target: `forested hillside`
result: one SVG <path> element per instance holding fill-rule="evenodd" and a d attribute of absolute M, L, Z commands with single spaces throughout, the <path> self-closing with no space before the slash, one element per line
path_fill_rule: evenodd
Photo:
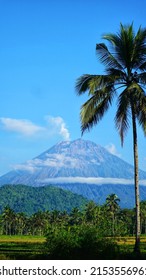
<path fill-rule="evenodd" d="M 41 188 L 22 185 L 5 185 L 0 188 L 0 213 L 3 211 L 4 207 L 8 205 L 11 208 L 16 212 L 22 212 L 28 215 L 32 215 L 34 213 L 38 211 L 57 210 L 62 211 L 67 210 L 65 211 L 69 212 L 75 207 L 79 207 L 77 208 L 82 209 L 85 205 L 87 203 L 87 199 L 83 198 L 81 195 L 73 194 L 72 192 L 58 188 L 50 186 L 39 187 Z"/>

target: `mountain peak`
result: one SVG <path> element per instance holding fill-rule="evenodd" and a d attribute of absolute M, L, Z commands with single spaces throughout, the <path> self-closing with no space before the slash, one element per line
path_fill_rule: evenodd
<path fill-rule="evenodd" d="M 63 141 L 55 145 L 49 149 L 33 159 L 26 162 L 26 163 L 16 166 L 14 170 L 4 175 L 0 179 L 0 185 L 5 184 L 26 184 L 34 186 L 40 186 L 45 185 L 54 180 L 54 182 L 65 181 L 69 182 L 74 180 L 77 181 L 92 182 L 93 179 L 104 178 L 107 183 L 107 179 L 115 180 L 124 179 L 128 179 L 132 180 L 134 176 L 134 170 L 133 166 L 127 163 L 118 157 L 111 154 L 106 149 L 99 145 L 91 141 L 81 139 L 77 139 L 73 141 Z M 140 170 L 140 175 L 141 179 L 146 179 L 146 172 Z"/>
<path fill-rule="evenodd" d="M 106 149 L 98 145 L 93 142 L 88 140 L 84 140 L 80 138 L 72 141 L 63 141 L 58 143 L 50 149 L 45 152 L 54 153 L 60 153 L 64 154 L 69 153 L 74 157 L 79 155 L 82 154 L 90 154 L 94 151 L 92 150 L 104 150 L 106 154 L 107 150 Z M 41 157 L 44 153 L 40 155 Z"/>

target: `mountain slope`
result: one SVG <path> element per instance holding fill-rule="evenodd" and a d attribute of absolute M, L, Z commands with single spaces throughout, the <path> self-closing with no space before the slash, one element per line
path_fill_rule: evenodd
<path fill-rule="evenodd" d="M 101 185 L 89 184 L 73 183 L 69 184 L 58 184 L 58 187 L 63 189 L 68 190 L 74 193 L 81 195 L 89 200 L 93 200 L 95 202 L 100 205 L 105 203 L 107 196 L 113 193 L 117 195 L 120 200 L 119 204 L 121 208 L 134 208 L 135 206 L 135 196 L 134 185 L 128 184 L 99 184 Z M 146 187 L 141 185 L 140 186 L 140 201 L 145 200 L 146 200 Z"/>
<path fill-rule="evenodd" d="M 7 184 L 21 184 L 36 187 L 40 187 L 49 185 L 53 185 L 70 191 L 75 194 L 79 194 L 90 200 L 92 199 L 98 203 L 104 203 L 108 194 L 114 193 L 118 195 L 121 201 L 120 205 L 123 207 L 134 207 L 134 184 L 133 180 L 134 176 L 134 167 L 118 157 L 111 154 L 104 148 L 90 141 L 88 141 L 79 139 L 71 142 L 67 141 L 59 143 L 33 159 L 26 162 L 26 163 L 15 166 L 14 170 L 0 177 L 0 186 Z M 142 184 L 140 188 L 140 199 L 146 200 L 146 172 L 139 170 L 140 183 Z"/>
<path fill-rule="evenodd" d="M 87 204 L 88 200 L 84 198 L 80 195 L 74 194 L 70 191 L 57 188 L 50 186 L 41 187 L 39 188 L 22 185 L 5 185 L 0 188 L 0 213 L 3 211 L 4 207 L 8 205 L 11 208 L 16 212 L 23 212 L 29 215 L 31 215 L 38 211 L 56 210 L 69 212 L 75 207 L 77 207 L 81 209 L 83 207 Z"/>
<path fill-rule="evenodd" d="M 32 160 L 30 160 L 23 164 L 16 166 L 14 170 L 0 177 L 0 185 L 7 184 L 22 184 L 34 186 L 41 186 L 46 185 L 49 183 L 59 183 L 83 182 L 92 183 L 93 179 L 91 178 L 97 179 L 93 181 L 95 184 L 100 183 L 99 178 L 106 178 L 105 182 L 107 183 L 107 178 L 113 178 L 109 182 L 113 182 L 118 179 L 127 179 L 131 180 L 134 176 L 134 171 L 133 166 L 127 163 L 121 159 L 115 156 L 110 153 L 104 148 L 90 141 L 89 141 L 79 139 L 72 142 L 66 141 L 59 143 Z M 146 179 L 146 172 L 140 170 L 140 179 Z M 118 183 L 120 181 L 115 181 Z"/>

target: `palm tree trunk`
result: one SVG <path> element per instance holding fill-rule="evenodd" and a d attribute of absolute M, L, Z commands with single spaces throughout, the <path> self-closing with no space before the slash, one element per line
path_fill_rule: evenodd
<path fill-rule="evenodd" d="M 112 231 L 113 237 L 115 234 L 115 220 L 114 213 L 112 213 Z"/>
<path fill-rule="evenodd" d="M 139 190 L 139 182 L 138 165 L 138 150 L 137 137 L 136 120 L 134 112 L 134 110 L 132 107 L 132 116 L 133 134 L 133 143 L 134 161 L 134 174 L 135 192 L 135 197 L 136 215 L 136 229 L 135 244 L 134 251 L 137 253 L 141 252 L 140 251 L 140 207 Z"/>

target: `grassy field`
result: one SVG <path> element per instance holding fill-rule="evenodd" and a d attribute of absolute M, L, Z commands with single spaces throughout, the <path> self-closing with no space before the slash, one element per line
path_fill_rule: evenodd
<path fill-rule="evenodd" d="M 0 260 L 24 260 L 28 259 L 32 260 L 37 259 L 45 259 L 49 258 L 46 255 L 44 250 L 45 246 L 44 246 L 46 238 L 42 236 L 12 236 L 0 235 Z M 120 247 L 120 254 L 119 259 L 135 259 L 135 256 L 133 256 L 133 250 L 135 239 L 134 237 L 119 237 L 115 239 L 117 243 Z M 141 254 L 140 259 L 146 259 L 146 235 L 142 235 L 144 236 L 141 236 Z"/>
<path fill-rule="evenodd" d="M 46 239 L 45 238 L 44 236 L 38 236 L 26 235 L 28 236 L 24 235 L 0 235 L 0 244 L 3 243 L 8 243 L 12 242 L 17 243 L 30 243 L 28 244 L 33 243 L 44 243 Z"/>
<path fill-rule="evenodd" d="M 134 246 L 135 241 L 135 237 L 131 236 L 132 237 L 126 236 L 128 237 L 120 237 L 116 239 L 118 244 L 121 245 L 133 245 Z M 145 244 L 146 246 L 146 235 L 142 235 L 141 238 L 141 244 Z"/>
<path fill-rule="evenodd" d="M 1 235 L 0 238 L 0 257 L 1 261 L 3 259 L 19 260 L 24 259 L 45 259 L 44 247 L 45 237 L 37 236 L 11 236 Z"/>
<path fill-rule="evenodd" d="M 120 247 L 121 255 L 121 259 L 146 259 L 146 235 L 141 235 L 141 240 L 140 247 L 141 253 L 137 258 L 137 256 L 133 254 L 133 252 L 135 241 L 135 237 L 131 236 L 117 238 L 116 241 L 117 243 Z"/>

